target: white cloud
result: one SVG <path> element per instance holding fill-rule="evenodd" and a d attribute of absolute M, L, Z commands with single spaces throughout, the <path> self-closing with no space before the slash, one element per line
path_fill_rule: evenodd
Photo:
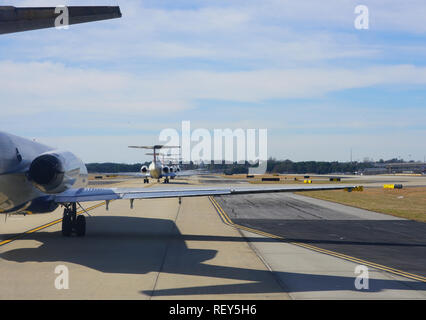
<path fill-rule="evenodd" d="M 199 99 L 226 100 L 244 102 L 257 102 L 275 99 L 321 97 L 331 92 L 348 89 L 385 85 L 426 85 L 426 68 L 408 65 L 367 67 L 358 70 L 335 68 L 324 68 L 271 70 L 263 70 L 231 72 L 194 71 L 137 75 L 122 72 L 104 71 L 66 67 L 60 64 L 47 63 L 26 63 L 0 62 L 0 94 L 2 98 L 3 116 L 24 113 L 35 113 L 49 111 L 104 112 L 129 112 L 143 115 L 151 112 L 175 112 L 193 108 Z"/>
<path fill-rule="evenodd" d="M 22 39 L 27 44 L 9 52 L 28 59 L 56 59 L 69 62 L 108 61 L 114 66 L 128 59 L 137 59 L 143 64 L 145 58 L 166 59 L 195 58 L 234 62 L 237 58 L 244 66 L 251 66 L 255 61 L 262 66 L 274 64 L 291 64 L 297 62 L 329 60 L 334 58 L 365 57 L 377 56 L 380 48 L 363 46 L 355 35 L 347 34 L 337 34 L 320 26 L 320 31 L 304 32 L 303 22 L 294 22 L 302 9 L 291 3 L 285 3 L 289 8 L 285 9 L 282 4 L 268 1 L 263 4 L 251 2 L 246 5 L 236 2 L 224 7 L 205 2 L 206 7 L 185 10 L 179 9 L 169 10 L 165 8 L 145 8 L 142 3 L 134 1 L 121 2 L 123 19 L 73 26 L 68 30 L 51 30 L 25 35 L 21 34 L 14 39 Z M 319 12 L 305 7 L 307 17 L 301 16 L 301 21 L 317 20 L 311 16 L 321 14 L 329 5 L 320 6 L 313 4 L 313 8 L 320 8 Z M 73 5 L 81 2 L 68 1 Z M 56 5 L 52 0 L 49 5 Z M 334 14 L 330 23 L 333 24 Z M 173 64 L 168 65 L 173 68 Z"/>
<path fill-rule="evenodd" d="M 0 90 L 3 128 L 11 118 L 22 127 L 37 127 L 40 123 L 20 123 L 20 116 L 45 113 L 57 115 L 75 113 L 84 118 L 81 125 L 92 125 L 94 129 L 128 130 L 127 124 L 114 122 L 114 115 L 128 114 L 136 119 L 132 129 L 159 130 L 171 119 L 179 120 L 191 117 L 191 110 L 203 107 L 200 99 L 216 100 L 222 108 L 221 100 L 267 106 L 270 99 L 301 99 L 324 97 L 329 93 L 347 89 L 383 86 L 408 88 L 426 84 L 426 68 L 414 65 L 412 61 L 420 61 L 425 47 L 421 41 L 413 41 L 405 45 L 396 38 L 390 42 L 380 37 L 386 32 L 400 32 L 408 37 L 426 32 L 424 0 L 410 0 L 398 3 L 385 0 L 363 1 L 370 9 L 370 30 L 363 32 L 353 30 L 354 10 L 359 1 L 275 0 L 192 1 L 191 8 L 169 9 L 165 1 L 139 1 L 92 0 L 90 5 L 120 5 L 124 15 L 121 19 L 74 26 L 67 30 L 45 30 L 2 37 L 4 45 L 0 54 Z M 412 120 L 401 112 L 379 113 L 368 119 L 352 114 L 352 119 L 340 112 L 335 122 L 317 112 L 318 120 L 308 116 L 309 108 L 286 106 L 290 118 L 302 119 L 298 123 L 287 120 L 260 122 L 257 113 L 246 114 L 236 123 L 227 122 L 213 123 L 207 113 L 202 127 L 262 127 L 266 123 L 269 128 L 314 129 L 352 128 L 361 130 L 383 125 L 387 121 L 402 130 L 411 124 L 421 126 L 422 114 L 414 107 Z M 364 139 L 358 146 L 367 150 L 417 148 L 413 132 L 397 133 L 387 136 L 370 135 L 345 137 L 330 135 L 291 136 L 291 143 L 280 146 L 284 136 L 270 137 L 277 142 L 272 150 L 291 150 L 290 159 L 312 158 L 335 159 L 348 143 L 356 146 L 357 139 Z M 110 150 L 120 150 L 123 140 L 109 135 L 98 137 L 64 137 L 46 138 L 54 144 L 66 147 L 84 156 L 86 161 L 131 159 L 132 155 L 125 152 L 112 159 Z M 56 6 L 57 0 L 32 1 L 16 1 L 16 6 Z M 61 1 L 70 5 L 88 5 L 87 1 Z M 346 101 L 352 105 L 363 106 L 362 95 L 359 101 Z M 52 125 L 54 134 L 60 132 L 61 123 Z M 393 58 L 408 64 L 389 65 Z M 190 2 L 171 1 L 174 7 Z M 101 120 L 92 114 L 111 116 Z M 78 128 L 79 124 L 65 124 L 69 128 Z M 385 56 L 392 59 L 376 65 Z M 150 117 L 150 123 L 143 124 L 144 117 Z M 315 147 L 308 152 L 306 146 Z M 297 111 L 303 116 L 294 117 Z"/>

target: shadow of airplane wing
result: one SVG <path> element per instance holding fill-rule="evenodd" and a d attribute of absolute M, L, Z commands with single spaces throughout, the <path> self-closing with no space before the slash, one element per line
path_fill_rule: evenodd
<path fill-rule="evenodd" d="M 141 284 L 139 294 L 160 297 L 219 294 L 225 296 L 231 294 L 268 294 L 280 292 L 355 291 L 353 276 L 327 275 L 292 272 L 272 272 L 268 270 L 239 267 L 216 264 L 214 260 L 218 250 L 188 248 L 186 241 L 190 240 L 214 242 L 244 241 L 248 239 L 218 236 L 186 235 L 181 233 L 174 221 L 163 219 L 128 217 L 101 216 L 91 218 L 89 234 L 84 238 L 58 238 L 58 232 L 39 232 L 31 234 L 28 238 L 42 243 L 38 248 L 11 248 L 0 254 L 0 260 L 22 263 L 31 262 L 57 262 L 78 265 L 109 274 L 146 274 L 152 272 L 159 272 L 170 275 L 177 275 L 217 279 L 215 285 L 201 280 L 184 287 L 165 287 L 153 289 L 151 285 Z M 379 292 L 383 290 L 425 290 L 425 284 L 406 280 L 371 279 L 369 292 Z M 282 279 L 289 288 L 277 284 Z M 271 241 L 270 238 L 257 241 Z"/>

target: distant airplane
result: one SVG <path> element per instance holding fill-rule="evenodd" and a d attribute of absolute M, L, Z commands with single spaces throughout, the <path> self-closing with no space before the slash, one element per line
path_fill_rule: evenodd
<path fill-rule="evenodd" d="M 84 236 L 86 231 L 86 221 L 83 215 L 77 215 L 77 207 L 81 202 L 105 200 L 108 204 L 110 200 L 128 199 L 132 209 L 134 199 L 174 198 L 201 196 L 230 195 L 257 193 L 308 191 L 317 190 L 335 190 L 348 188 L 352 190 L 355 186 L 324 186 L 309 186 L 251 187 L 187 188 L 165 189 L 157 188 L 153 189 L 141 188 L 88 188 L 88 177 L 87 168 L 81 160 L 69 151 L 61 151 L 33 141 L 7 133 L 0 132 L 0 213 L 8 214 L 17 213 L 46 213 L 54 211 L 59 205 L 64 207 L 62 223 L 62 234 L 69 237 L 73 232 L 80 236 Z"/>
<path fill-rule="evenodd" d="M 153 153 L 149 153 L 146 155 L 153 155 L 153 160 L 148 167 L 143 165 L 140 170 L 141 173 L 144 177 L 144 183 L 149 183 L 149 178 L 157 179 L 158 183 L 162 177 L 164 179 L 164 183 L 169 183 L 170 179 L 175 177 L 180 170 L 180 166 L 176 165 L 169 166 L 160 161 L 159 156 L 161 155 L 156 151 L 163 148 L 167 149 L 180 148 L 180 146 L 173 146 L 156 145 L 152 146 L 129 146 L 129 148 L 133 148 L 146 149 L 153 150 Z"/>
<path fill-rule="evenodd" d="M 56 27 L 57 25 L 57 18 L 61 18 L 61 15 L 64 15 L 64 6 L 60 7 L 26 7 L 0 6 L 0 34 L 5 34 L 40 29 Z M 122 16 L 119 6 L 66 6 L 67 14 L 66 25 L 70 25 L 110 19 L 121 18 Z"/>

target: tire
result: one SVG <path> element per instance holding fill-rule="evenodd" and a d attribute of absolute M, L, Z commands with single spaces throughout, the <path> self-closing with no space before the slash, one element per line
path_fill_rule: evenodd
<path fill-rule="evenodd" d="M 75 229 L 77 236 L 85 236 L 86 230 L 86 223 L 85 218 L 83 215 L 79 215 L 76 220 L 75 225 Z"/>
<path fill-rule="evenodd" d="M 72 224 L 71 215 L 69 214 L 64 214 L 64 216 L 62 220 L 62 235 L 67 237 L 71 236 L 72 230 Z"/>

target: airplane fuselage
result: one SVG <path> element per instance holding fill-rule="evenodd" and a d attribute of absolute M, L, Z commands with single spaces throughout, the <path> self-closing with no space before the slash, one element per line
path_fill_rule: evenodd
<path fill-rule="evenodd" d="M 148 170 L 150 174 L 151 177 L 155 179 L 159 179 L 163 177 L 163 166 L 161 162 L 159 161 L 155 161 L 151 162 L 148 168 Z"/>

